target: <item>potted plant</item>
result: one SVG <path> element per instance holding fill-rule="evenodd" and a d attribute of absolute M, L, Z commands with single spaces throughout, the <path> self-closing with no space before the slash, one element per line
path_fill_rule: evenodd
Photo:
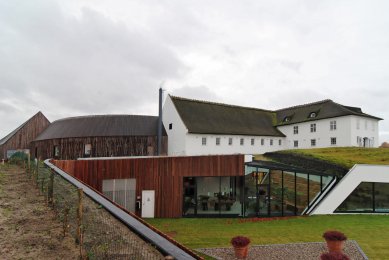
<path fill-rule="evenodd" d="M 236 236 L 231 239 L 231 243 L 234 248 L 235 252 L 235 256 L 239 259 L 243 259 L 247 257 L 248 253 L 248 248 L 250 241 L 250 239 L 246 237 L 242 236 Z"/>
<path fill-rule="evenodd" d="M 347 238 L 342 232 L 336 231 L 327 231 L 323 234 L 323 238 L 326 240 L 329 252 L 337 252 L 342 253 L 344 246 L 344 241 L 348 239 Z"/>
<path fill-rule="evenodd" d="M 328 253 L 323 253 L 320 257 L 321 260 L 350 260 L 350 258 L 346 255 L 342 253 L 338 252 L 330 252 Z"/>

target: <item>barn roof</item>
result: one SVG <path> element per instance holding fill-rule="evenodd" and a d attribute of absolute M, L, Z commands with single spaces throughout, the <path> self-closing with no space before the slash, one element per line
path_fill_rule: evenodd
<path fill-rule="evenodd" d="M 170 96 L 171 99 L 185 125 L 190 133 L 213 134 L 231 134 L 240 135 L 263 136 L 278 136 L 283 137 L 286 136 L 272 125 L 275 124 L 276 116 L 274 112 L 266 110 L 232 105 L 195 100 L 172 96 Z"/>
<path fill-rule="evenodd" d="M 4 137 L 5 138 L 0 139 L 0 145 L 2 145 L 4 144 L 9 140 L 21 129 L 31 120 L 38 115 L 41 114 L 44 116 L 42 112 L 40 111 L 37 113 L 22 124 L 10 133 Z"/>
<path fill-rule="evenodd" d="M 374 119 L 378 120 L 382 120 L 381 118 L 370 115 L 362 112 L 361 108 L 357 107 L 345 106 L 337 103 L 329 99 L 321 101 L 302 105 L 281 109 L 276 111 L 277 117 L 277 125 L 286 125 L 303 122 L 343 116 L 352 115 L 365 117 Z M 315 113 L 315 116 L 310 117 L 311 113 Z"/>
<path fill-rule="evenodd" d="M 49 125 L 49 127 L 36 138 L 35 141 L 60 138 L 83 137 L 104 137 L 127 136 L 153 136 L 157 135 L 158 117 L 154 116 L 130 115 L 94 115 L 88 116 L 72 117 L 58 120 Z M 163 128 L 163 135 L 166 135 L 166 131 Z"/>

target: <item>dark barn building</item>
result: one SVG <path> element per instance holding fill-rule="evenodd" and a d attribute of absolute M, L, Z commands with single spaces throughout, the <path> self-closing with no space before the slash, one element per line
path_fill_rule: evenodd
<path fill-rule="evenodd" d="M 0 159 L 7 159 L 15 152 L 19 150 L 28 150 L 30 147 L 30 143 L 41 133 L 47 128 L 50 123 L 48 119 L 44 116 L 42 112 L 39 112 L 6 136 L 0 140 Z"/>
<path fill-rule="evenodd" d="M 44 159 L 48 158 L 69 159 L 74 159 L 84 157 L 100 157 L 123 156 L 148 156 L 155 155 L 157 151 L 157 133 L 158 117 L 154 116 L 124 115 L 98 115 L 94 116 L 86 116 L 66 118 L 54 122 L 40 135 L 33 142 L 31 148 L 33 157 Z M 162 154 L 167 154 L 167 135 L 163 128 L 162 145 Z"/>

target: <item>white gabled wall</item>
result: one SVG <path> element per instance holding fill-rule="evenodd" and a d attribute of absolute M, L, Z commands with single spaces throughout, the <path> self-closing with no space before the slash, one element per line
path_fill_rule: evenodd
<path fill-rule="evenodd" d="M 364 165 L 356 164 L 342 179 L 324 199 L 322 200 L 311 214 L 332 214 L 340 205 L 358 186 L 362 182 L 370 182 L 389 183 L 389 166 L 379 165 Z"/>
<path fill-rule="evenodd" d="M 165 101 L 163 108 L 163 123 L 166 131 L 168 135 L 168 156 L 175 155 L 186 155 L 186 147 L 185 143 L 186 135 L 188 131 L 186 127 L 180 117 L 169 95 Z M 172 129 L 168 129 L 170 124 L 172 125 Z"/>
<path fill-rule="evenodd" d="M 286 143 L 287 149 L 300 149 L 315 148 L 334 147 L 357 146 L 357 136 L 366 137 L 374 140 L 374 147 L 378 147 L 378 120 L 368 118 L 353 116 L 343 116 L 334 118 L 324 119 L 301 123 L 277 127 L 280 131 L 286 135 Z M 336 121 L 336 130 L 330 130 L 330 121 Z M 311 124 L 316 124 L 316 132 L 311 132 Z M 316 139 L 316 146 L 311 146 L 311 139 Z M 336 145 L 331 144 L 331 138 L 336 138 Z M 298 134 L 294 134 L 294 126 L 298 126 Z M 357 119 L 360 120 L 360 129 L 357 129 Z M 298 147 L 294 147 L 294 141 L 298 141 Z M 367 127 L 365 130 L 365 122 L 367 122 Z"/>
<path fill-rule="evenodd" d="M 186 134 L 186 148 L 187 155 L 198 155 L 221 154 L 233 154 L 237 153 L 242 154 L 262 154 L 266 152 L 281 150 L 285 150 L 285 137 L 254 136 L 229 135 L 225 135 L 195 134 Z M 206 145 L 202 145 L 202 138 L 206 138 Z M 220 144 L 216 146 L 216 139 L 220 137 Z M 242 137 L 244 141 L 242 146 L 240 143 L 240 140 Z M 232 138 L 232 143 L 233 144 L 229 145 L 229 138 Z M 254 145 L 251 145 L 251 139 L 254 139 Z M 261 144 L 261 139 L 265 140 L 262 146 Z M 273 140 L 273 145 L 270 145 L 270 140 Z M 281 145 L 279 145 L 279 140 L 281 140 Z"/>
<path fill-rule="evenodd" d="M 365 117 L 355 116 L 350 116 L 351 120 L 351 130 L 350 132 L 351 142 L 350 146 L 354 146 L 363 147 L 363 138 L 367 138 L 366 147 L 377 147 L 380 145 L 379 140 L 379 121 L 375 119 Z M 360 142 L 358 143 L 358 139 Z"/>

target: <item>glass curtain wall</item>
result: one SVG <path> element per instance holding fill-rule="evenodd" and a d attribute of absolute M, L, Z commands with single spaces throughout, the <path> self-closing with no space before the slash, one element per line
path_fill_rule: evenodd
<path fill-rule="evenodd" d="M 362 182 L 342 203 L 335 212 L 351 212 L 364 213 L 362 212 L 371 213 L 389 213 L 389 183 L 380 183 Z"/>
<path fill-rule="evenodd" d="M 184 178 L 184 195 L 183 216 L 218 216 L 222 215 L 241 216 L 243 203 L 242 193 L 243 187 L 242 177 L 236 176 L 232 177 L 190 177 Z"/>
<path fill-rule="evenodd" d="M 314 201 L 331 181 L 334 178 L 330 176 L 324 176 L 313 174 L 299 173 L 277 170 L 271 170 L 247 166 L 246 168 L 245 185 L 244 189 L 245 193 L 244 216 L 249 217 L 287 216 L 296 215 L 301 215 L 308 205 Z"/>

